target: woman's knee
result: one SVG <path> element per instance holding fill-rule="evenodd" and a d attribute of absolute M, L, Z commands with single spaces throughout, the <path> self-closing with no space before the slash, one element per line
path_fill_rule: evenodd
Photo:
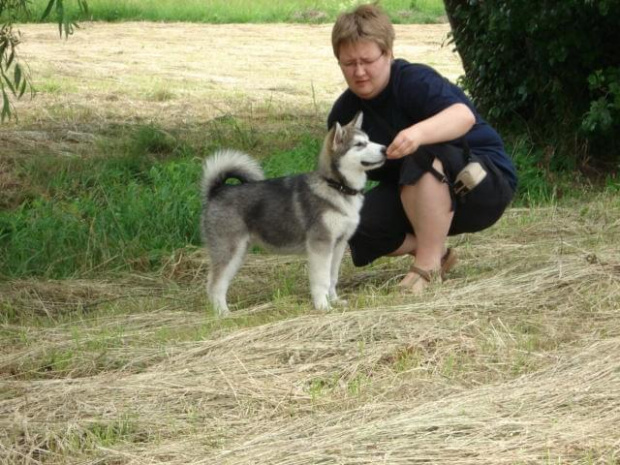
<path fill-rule="evenodd" d="M 406 212 L 408 206 L 417 206 L 414 208 L 423 208 L 427 206 L 437 207 L 439 205 L 444 204 L 448 206 L 452 204 L 449 184 L 444 173 L 444 167 L 440 160 L 436 158 L 432 165 L 436 172 L 426 171 L 415 184 L 400 186 L 400 198 Z"/>

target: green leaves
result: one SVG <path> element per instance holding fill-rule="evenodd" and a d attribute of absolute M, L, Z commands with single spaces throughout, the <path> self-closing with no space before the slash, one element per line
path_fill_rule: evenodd
<path fill-rule="evenodd" d="M 47 18 L 51 12 L 52 8 L 54 7 L 55 1 L 56 0 L 50 0 L 41 18 L 41 20 L 43 20 Z M 60 2 L 61 4 L 62 6 L 62 2 Z"/>
<path fill-rule="evenodd" d="M 22 67 L 17 63 L 13 63 L 14 53 L 9 59 L 9 65 L 6 67 L 0 66 L 0 87 L 2 95 L 2 109 L 0 113 L 0 118 L 2 122 L 11 117 L 12 104 L 6 89 L 7 87 L 11 94 L 20 99 L 30 85 L 29 81 L 22 71 Z M 6 74 L 11 65 L 13 66 L 13 78 Z"/>
<path fill-rule="evenodd" d="M 49 0 L 46 8 L 41 18 L 42 21 L 48 18 L 53 10 L 55 9 L 57 22 L 58 22 L 59 33 L 62 38 L 63 32 L 66 39 L 69 35 L 73 34 L 75 27 L 79 27 L 77 23 L 73 21 L 71 21 L 66 13 L 64 2 L 63 0 Z M 88 6 L 86 0 L 76 0 L 79 8 L 82 13 L 88 13 Z"/>
<path fill-rule="evenodd" d="M 585 113 L 581 126 L 584 131 L 591 134 L 612 132 L 620 119 L 620 66 L 596 71 L 588 76 L 588 82 L 591 95 L 599 97 L 590 102 L 590 109 Z"/>
<path fill-rule="evenodd" d="M 3 121 L 8 118 L 10 117 L 11 111 L 11 104 L 7 94 L 5 90 L 1 85 L 2 89 L 2 102 L 1 121 Z"/>
<path fill-rule="evenodd" d="M 620 12 L 620 3 L 616 1 L 567 0 L 562 2 L 541 2 L 534 0 L 444 0 L 453 27 L 452 37 L 462 58 L 466 74 L 463 83 L 483 113 L 504 131 L 509 129 L 530 134 L 534 142 L 542 146 L 553 146 L 555 152 L 574 157 L 576 154 L 584 160 L 611 153 L 620 159 L 620 142 L 616 134 L 620 133 L 620 59 L 617 49 L 619 37 L 617 23 Z"/>
<path fill-rule="evenodd" d="M 19 99 L 30 89 L 32 96 L 34 93 L 27 67 L 18 60 L 17 47 L 20 42 L 20 33 L 13 28 L 13 21 L 20 14 L 31 16 L 28 8 L 29 0 L 0 0 L 0 14 L 4 22 L 0 28 L 0 93 L 2 97 L 0 116 L 0 122 L 10 119 L 13 115 L 12 99 Z M 42 16 L 42 20 L 46 18 L 55 10 L 60 36 L 64 35 L 66 39 L 72 33 L 77 24 L 68 18 L 63 0 L 49 0 Z M 88 13 L 88 6 L 86 0 L 76 0 L 80 10 L 84 13 Z"/>
<path fill-rule="evenodd" d="M 20 42 L 19 34 L 14 31 L 10 24 L 3 24 L 0 30 L 0 92 L 2 96 L 2 109 L 0 113 L 0 121 L 4 121 L 10 117 L 12 108 L 11 97 L 20 98 L 25 92 L 30 85 L 29 78 L 23 67 L 19 62 L 17 58 L 16 48 Z M 6 4 L 3 8 L 6 9 Z"/>

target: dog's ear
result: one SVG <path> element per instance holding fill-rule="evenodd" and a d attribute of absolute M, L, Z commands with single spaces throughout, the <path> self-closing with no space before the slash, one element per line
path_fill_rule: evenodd
<path fill-rule="evenodd" d="M 338 149 L 338 147 L 342 145 L 344 140 L 344 131 L 341 125 L 337 122 L 336 121 L 334 128 L 334 133 L 332 147 L 334 151 Z"/>
<path fill-rule="evenodd" d="M 358 111 L 351 123 L 356 129 L 360 129 L 362 128 L 363 118 L 363 113 L 362 111 Z"/>

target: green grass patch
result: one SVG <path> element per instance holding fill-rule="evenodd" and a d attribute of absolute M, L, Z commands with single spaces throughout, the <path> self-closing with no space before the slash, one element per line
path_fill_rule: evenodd
<path fill-rule="evenodd" d="M 152 124 L 134 127 L 118 127 L 101 136 L 95 153 L 89 157 L 61 157 L 44 154 L 21 161 L 21 176 L 33 186 L 27 199 L 15 209 L 0 211 L 0 276 L 11 278 L 34 276 L 57 278 L 92 276 L 100 272 L 127 271 L 139 272 L 159 269 L 171 260 L 176 251 L 201 245 L 199 228 L 201 163 L 204 156 L 218 147 L 234 147 L 256 155 L 261 159 L 267 177 L 276 177 L 314 170 L 322 141 L 318 135 L 309 133 L 293 138 L 278 131 L 270 132 L 227 115 L 210 122 L 200 140 L 185 140 L 175 130 L 165 130 Z M 519 189 L 513 206 L 548 205 L 560 200 L 583 197 L 583 183 L 576 183 L 574 168 L 559 166 L 552 171 L 545 167 L 545 159 L 521 142 L 508 147 L 519 172 Z M 610 177 L 602 189 L 617 193 L 618 180 Z M 279 144 L 281 148 L 271 151 L 271 147 Z M 288 146 L 281 141 L 288 138 Z"/>
<path fill-rule="evenodd" d="M 512 206 L 525 207 L 551 204 L 562 199 L 574 199 L 581 198 L 593 191 L 600 190 L 611 192 L 617 192 L 620 188 L 620 181 L 615 173 L 609 174 L 602 179 L 589 179 L 580 172 L 575 160 L 550 156 L 544 148 L 534 147 L 524 136 L 508 136 L 506 145 L 507 151 L 514 163 L 518 174 L 518 189 Z"/>
<path fill-rule="evenodd" d="M 104 264 L 109 268 L 122 268 L 132 263 L 141 267 L 136 261 L 146 261 L 149 267 L 161 263 L 162 258 L 174 249 L 199 241 L 196 226 L 196 214 L 199 210 L 198 182 L 199 170 L 196 162 L 173 160 L 138 169 L 144 162 L 135 158 L 118 158 L 85 162 L 79 166 L 65 166 L 51 179 L 50 190 L 55 195 L 51 198 L 41 198 L 28 202 L 15 211 L 0 213 L 0 248 L 2 252 L 2 267 L 8 275 L 17 276 L 40 274 L 50 277 L 64 277 L 96 269 Z"/>
<path fill-rule="evenodd" d="M 14 210 L 0 212 L 0 274 L 7 277 L 44 276 L 50 278 L 91 275 L 102 270 L 127 270 L 140 271 L 156 269 L 162 266 L 176 250 L 200 245 L 199 218 L 201 209 L 200 188 L 202 149 L 195 149 L 179 141 L 175 136 L 152 125 L 137 127 L 119 141 L 102 143 L 101 152 L 115 155 L 67 159 L 49 156 L 25 162 L 22 169 L 43 194 L 26 201 Z M 290 150 L 277 151 L 264 162 L 269 178 L 314 169 L 320 142 L 308 136 Z M 248 131 L 235 127 L 237 141 L 228 141 L 230 145 L 242 148 L 253 143 Z M 218 128 L 223 138 L 228 137 Z"/>
<path fill-rule="evenodd" d="M 180 2 L 173 0 L 152 0 L 148 1 L 130 0 L 121 2 L 109 0 L 88 0 L 89 12 L 85 15 L 78 10 L 77 1 L 65 1 L 65 7 L 71 20 L 120 21 L 157 21 L 211 23 L 271 23 L 284 22 L 317 23 L 333 22 L 340 12 L 353 8 L 357 2 L 336 2 L 325 0 L 299 0 L 283 2 L 275 2 L 267 0 L 214 0 L 207 2 L 200 0 L 191 0 Z M 442 0 L 387 0 L 380 3 L 396 23 L 422 23 L 441 21 L 445 12 Z M 34 0 L 31 6 L 32 18 L 37 19 L 41 17 L 48 0 Z M 47 20 L 55 21 L 53 14 Z M 26 16 L 19 19 L 27 22 Z"/>

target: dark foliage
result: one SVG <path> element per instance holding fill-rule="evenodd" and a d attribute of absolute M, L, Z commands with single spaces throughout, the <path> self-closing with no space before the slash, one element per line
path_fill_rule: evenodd
<path fill-rule="evenodd" d="M 584 162 L 588 161 L 611 162 L 617 167 L 620 160 L 620 51 L 620 2 L 616 0 L 444 0 L 452 28 L 453 40 L 462 59 L 466 73 L 462 83 L 488 118 L 504 130 L 528 131 L 534 143 L 542 146 L 566 160 Z"/>

